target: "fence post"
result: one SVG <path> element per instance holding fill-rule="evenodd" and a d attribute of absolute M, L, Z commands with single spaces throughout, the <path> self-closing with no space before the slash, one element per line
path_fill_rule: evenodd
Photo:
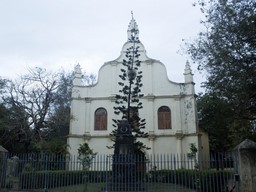
<path fill-rule="evenodd" d="M 45 177 L 44 180 L 45 180 L 44 183 L 45 181 L 44 192 L 48 192 L 48 180 L 49 182 L 48 168 L 49 157 L 47 153 L 45 154 L 44 155 L 45 161 L 45 165 L 44 170 L 45 168 L 45 172 L 44 175 L 45 173 Z"/>
<path fill-rule="evenodd" d="M 6 174 L 7 164 L 7 159 L 8 151 L 0 145 L 0 189 L 5 187 Z"/>
<path fill-rule="evenodd" d="M 256 143 L 248 139 L 246 139 L 241 143 L 237 146 L 236 146 L 234 150 L 235 170 L 236 175 L 235 176 L 236 183 L 239 186 L 235 185 L 238 192 L 256 192 Z"/>

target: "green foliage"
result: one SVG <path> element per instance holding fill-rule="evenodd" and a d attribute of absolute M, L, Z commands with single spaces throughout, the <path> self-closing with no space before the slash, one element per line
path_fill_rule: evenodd
<path fill-rule="evenodd" d="M 89 146 L 87 143 L 83 143 L 85 144 L 80 144 L 80 147 L 78 149 L 78 158 L 81 162 L 84 170 L 89 170 L 90 167 L 92 162 L 95 157 L 97 153 L 93 152 L 93 151 Z"/>
<path fill-rule="evenodd" d="M 41 152 L 53 154 L 60 155 L 64 155 L 68 154 L 68 144 L 60 138 L 54 138 L 56 139 L 46 140 L 48 141 L 43 140 L 35 143 L 33 143 L 33 152 Z"/>
<path fill-rule="evenodd" d="M 255 126 L 252 121 L 250 121 L 243 119 L 238 119 L 235 117 L 236 115 L 232 105 L 228 100 L 220 97 L 213 93 L 207 93 L 203 94 L 200 94 L 197 100 L 198 115 L 199 121 L 199 126 L 208 132 L 210 144 L 211 151 L 218 152 L 225 152 L 230 150 L 237 145 L 242 141 L 247 138 L 254 140 L 256 139 L 255 130 L 253 130 Z"/>
<path fill-rule="evenodd" d="M 17 153 L 21 151 L 25 151 L 26 149 L 29 145 L 29 139 L 31 135 L 31 132 L 29 128 L 28 118 L 26 113 L 22 107 L 21 106 L 13 105 L 6 105 L 6 103 L 2 103 L 1 105 L 0 103 L 0 144 L 10 152 L 12 152 Z"/>
<path fill-rule="evenodd" d="M 198 151 L 198 149 L 197 149 L 195 144 L 194 143 L 190 143 L 190 153 L 188 153 L 188 158 L 196 158 L 196 155 Z"/>
<path fill-rule="evenodd" d="M 194 62 L 198 64 L 198 69 L 207 72 L 207 80 L 202 84 L 206 89 L 206 93 L 213 111 L 209 112 L 211 108 L 205 106 L 208 111 L 205 115 L 200 112 L 204 120 L 203 124 L 212 137 L 211 142 L 219 146 L 213 146 L 219 149 L 223 146 L 223 151 L 229 147 L 225 142 L 228 133 L 232 132 L 232 139 L 238 139 L 234 142 L 239 143 L 241 139 L 247 137 L 256 140 L 255 120 L 256 120 L 256 38 L 256 0 L 209 0 L 211 1 L 198 0 L 197 3 L 205 17 L 202 23 L 205 28 L 194 42 L 186 42 L 186 51 Z M 240 128 L 236 125 L 241 124 Z M 218 135 L 221 138 L 217 139 Z M 238 135 L 240 133 L 245 135 Z"/>
<path fill-rule="evenodd" d="M 205 2 L 201 7 L 206 18 L 203 22 L 207 30 L 201 33 L 196 41 L 189 44 L 187 44 L 187 51 L 193 60 L 198 63 L 198 68 L 208 72 L 207 80 L 204 85 L 208 92 L 213 92 L 220 97 L 227 100 L 231 103 L 237 119 L 241 119 L 254 120 L 256 117 L 256 83 L 256 34 L 256 2 L 253 0 L 212 0 L 208 6 Z"/>
<path fill-rule="evenodd" d="M 224 152 L 230 149 L 236 144 L 233 142 L 237 140 L 232 140 L 231 130 L 234 128 L 233 119 L 233 114 L 232 107 L 227 100 L 218 97 L 214 94 L 207 94 L 201 95 L 197 98 L 198 117 L 199 119 L 199 126 L 208 132 L 210 144 L 210 150 L 217 152 Z"/>
<path fill-rule="evenodd" d="M 104 171 L 89 171 L 88 170 L 86 179 L 84 176 L 85 172 L 83 171 L 73 171 L 59 170 L 57 171 L 47 171 L 27 172 L 23 172 L 20 176 L 20 186 L 18 186 L 22 189 L 41 189 L 45 188 L 46 184 L 45 182 L 49 182 L 47 184 L 48 188 L 57 188 L 65 186 L 71 186 L 88 183 L 95 183 L 106 182 L 108 178 L 106 178 L 106 172 Z M 108 175 L 112 174 L 109 171 Z"/>
<path fill-rule="evenodd" d="M 234 173 L 231 171 L 227 171 L 205 170 L 195 170 L 180 169 L 176 170 L 164 170 L 154 171 L 150 172 L 148 176 L 151 176 L 147 179 L 151 179 L 155 182 L 172 183 L 188 187 L 188 188 L 195 189 L 199 191 L 207 191 L 211 192 L 216 191 L 223 191 L 223 189 L 226 189 L 226 186 L 228 178 L 233 178 Z M 196 182 L 199 181 L 201 182 Z"/>
<path fill-rule="evenodd" d="M 8 114 L 9 112 L 7 108 L 2 104 L 0 104 L 0 131 L 4 131 L 8 123 L 9 117 L 8 119 Z M 2 136 L 4 135 L 2 134 L 1 134 Z"/>
<path fill-rule="evenodd" d="M 54 106 L 53 110 L 50 111 L 48 121 L 48 125 L 51 129 L 52 131 L 48 138 L 53 139 L 57 137 L 58 137 L 58 139 L 64 141 L 62 142 L 66 142 L 66 136 L 68 135 L 69 131 L 69 125 L 71 117 L 70 116 L 71 95 L 72 90 L 72 86 L 73 74 L 71 73 L 65 73 L 63 72 L 59 74 L 57 92 L 56 90 L 55 97 Z"/>
<path fill-rule="evenodd" d="M 47 187 L 53 191 L 55 187 L 57 191 L 59 187 L 68 186 L 72 186 L 74 189 L 76 185 L 88 183 L 101 183 L 99 184 L 105 183 L 109 178 L 105 175 L 111 176 L 111 171 L 107 172 L 103 171 L 89 171 L 88 170 L 86 180 L 84 176 L 84 171 L 70 171 L 61 170 L 57 171 L 23 172 L 20 176 L 20 189 L 43 189 L 46 185 L 47 181 Z M 153 171 L 148 173 L 146 178 L 149 183 L 149 187 L 153 187 L 151 185 L 155 183 L 160 186 L 164 183 L 171 183 L 176 184 L 194 189 L 197 187 L 194 183 L 196 175 L 201 180 L 200 189 L 211 192 L 214 191 L 221 191 L 225 188 L 228 178 L 233 178 L 233 172 L 229 171 L 204 170 L 199 172 L 194 170 L 178 169 L 180 170 L 165 170 Z"/>

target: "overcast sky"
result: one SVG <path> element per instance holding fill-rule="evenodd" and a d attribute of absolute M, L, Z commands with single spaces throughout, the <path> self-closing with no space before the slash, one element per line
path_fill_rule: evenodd
<path fill-rule="evenodd" d="M 148 57 L 159 60 L 166 66 L 170 81 L 184 82 L 183 75 L 186 60 L 189 59 L 187 55 L 182 55 L 177 52 L 181 49 L 182 39 L 194 39 L 198 33 L 202 30 L 200 23 L 202 16 L 198 8 L 192 6 L 193 0 L 131 0 L 127 1 L 121 0 L 0 0 L 0 76 L 3 78 L 15 78 L 22 74 L 26 73 L 28 68 L 35 67 L 42 67 L 52 71 L 56 71 L 62 68 L 65 70 L 72 70 L 78 62 L 81 66 L 83 71 L 97 74 L 99 68 L 105 62 L 116 59 L 120 54 L 121 49 L 123 45 L 127 40 L 127 31 L 128 25 L 131 19 L 131 11 L 133 11 L 134 17 L 138 25 L 140 34 L 140 40 L 144 44 Z M 200 83 L 203 77 L 195 70 L 197 67 L 192 65 L 196 87 L 196 92 L 200 91 Z"/>

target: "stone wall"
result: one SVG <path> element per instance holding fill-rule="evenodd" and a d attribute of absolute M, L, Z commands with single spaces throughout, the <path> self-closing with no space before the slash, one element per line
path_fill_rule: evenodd
<path fill-rule="evenodd" d="M 235 163 L 235 173 L 237 173 L 235 177 L 236 182 L 237 180 L 238 191 L 241 192 L 256 192 L 256 143 L 248 139 L 246 139 L 241 143 L 234 149 Z"/>

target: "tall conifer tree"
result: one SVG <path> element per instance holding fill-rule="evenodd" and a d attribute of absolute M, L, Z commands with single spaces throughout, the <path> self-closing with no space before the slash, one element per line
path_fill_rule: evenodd
<path fill-rule="evenodd" d="M 144 96 L 141 92 L 142 85 L 142 71 L 140 70 L 141 62 L 139 59 L 140 54 L 139 53 L 139 47 L 137 44 L 139 41 L 138 36 L 137 38 L 135 27 L 132 31 L 131 38 L 129 41 L 132 45 L 126 50 L 125 57 L 122 63 L 123 67 L 120 69 L 121 73 L 119 76 L 120 80 L 118 83 L 120 87 L 119 94 L 116 95 L 116 102 L 115 100 L 116 105 L 114 108 L 114 113 L 118 115 L 122 119 L 113 119 L 114 123 L 115 130 L 113 130 L 112 135 L 116 136 L 117 132 L 117 128 L 121 120 L 127 120 L 130 125 L 134 141 L 133 144 L 133 151 L 137 154 L 142 152 L 142 149 L 149 149 L 142 142 L 137 140 L 137 138 L 144 138 L 149 135 L 142 130 L 145 129 L 145 123 L 146 125 L 145 119 L 140 118 L 139 114 L 139 110 L 143 108 L 142 102 L 139 100 Z"/>

